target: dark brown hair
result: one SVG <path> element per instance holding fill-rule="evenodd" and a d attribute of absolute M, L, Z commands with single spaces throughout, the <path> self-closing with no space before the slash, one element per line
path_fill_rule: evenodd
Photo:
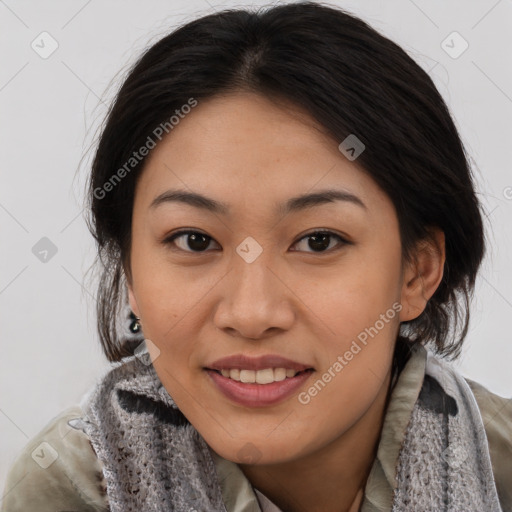
<path fill-rule="evenodd" d="M 429 227 L 436 226 L 444 231 L 446 242 L 446 260 L 442 282 L 419 317 L 400 326 L 400 339 L 406 343 L 419 342 L 431 345 L 435 352 L 447 357 L 457 357 L 468 328 L 470 297 L 484 252 L 484 234 L 481 214 L 466 153 L 448 109 L 428 74 L 396 44 L 356 17 L 341 9 L 313 2 L 299 2 L 252 11 L 233 8 L 199 18 L 177 29 L 146 50 L 129 71 L 108 113 L 98 141 L 88 185 L 90 208 L 89 228 L 97 243 L 101 277 L 97 294 L 97 317 L 99 336 L 107 358 L 114 362 L 132 353 L 133 347 L 119 332 L 119 315 L 127 301 L 124 269 L 129 272 L 132 209 L 136 182 L 144 166 L 144 157 L 106 192 L 105 185 L 147 141 L 157 126 L 165 122 L 193 97 L 196 101 L 237 90 L 253 91 L 272 99 L 285 99 L 311 115 L 335 141 L 341 142 L 350 134 L 355 134 L 367 146 L 356 161 L 392 200 L 398 217 L 404 258 L 409 258 L 416 241 L 429 237 Z"/>

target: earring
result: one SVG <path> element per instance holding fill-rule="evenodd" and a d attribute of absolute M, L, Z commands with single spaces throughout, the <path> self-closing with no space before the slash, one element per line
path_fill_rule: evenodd
<path fill-rule="evenodd" d="M 130 312 L 130 316 L 131 322 L 129 328 L 132 333 L 136 333 L 140 332 L 141 328 L 140 318 L 139 318 L 132 312 Z"/>

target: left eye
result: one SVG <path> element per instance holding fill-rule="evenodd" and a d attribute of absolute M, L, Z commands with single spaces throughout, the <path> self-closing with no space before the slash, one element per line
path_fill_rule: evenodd
<path fill-rule="evenodd" d="M 185 242 L 182 243 L 180 249 L 189 252 L 203 252 L 208 246 L 210 241 L 214 240 L 207 235 L 197 231 L 182 231 L 174 234 L 165 240 L 164 239 L 164 244 L 170 244 L 180 246 L 173 241 L 179 240 L 185 237 L 188 237 Z M 186 246 L 192 250 L 188 250 Z"/>
<path fill-rule="evenodd" d="M 299 244 L 304 240 L 309 239 L 307 243 L 309 248 L 313 250 L 310 252 L 325 252 L 332 249 L 331 244 L 332 239 L 334 238 L 338 240 L 338 248 L 344 245 L 350 243 L 339 235 L 335 233 L 328 231 L 318 231 L 307 234 L 296 243 Z"/>

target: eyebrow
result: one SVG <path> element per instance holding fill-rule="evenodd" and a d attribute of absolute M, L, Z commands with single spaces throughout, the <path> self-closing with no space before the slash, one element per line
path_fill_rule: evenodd
<path fill-rule="evenodd" d="M 301 195 L 291 198 L 277 208 L 277 213 L 284 216 L 286 214 L 337 201 L 347 202 L 358 206 L 366 210 L 367 208 L 363 201 L 355 195 L 347 191 L 335 189 L 328 189 Z M 178 202 L 215 213 L 225 215 L 229 213 L 229 206 L 226 204 L 200 194 L 183 190 L 168 190 L 155 198 L 150 205 L 150 209 L 154 209 L 163 204 L 167 203 Z"/>

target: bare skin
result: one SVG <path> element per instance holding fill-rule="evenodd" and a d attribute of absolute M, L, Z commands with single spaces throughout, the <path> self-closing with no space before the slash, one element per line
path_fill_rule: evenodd
<path fill-rule="evenodd" d="M 341 511 L 354 512 L 358 511 L 362 502 L 365 484 L 376 454 L 378 438 L 382 424 L 387 387 L 390 382 L 388 378 L 382 387 L 382 391 L 376 399 L 377 403 L 351 428 L 338 438 L 310 456 L 278 465 L 241 465 L 242 470 L 251 483 L 284 511 L 292 510 L 303 511 L 309 510 L 318 511 Z M 326 479 L 325 475 L 336 475 L 336 479 L 330 477 Z M 323 479 L 318 477 L 323 474 Z M 331 496 L 335 497 L 332 501 Z"/>
<path fill-rule="evenodd" d="M 158 376 L 183 413 L 217 454 L 238 464 L 252 485 L 287 512 L 355 512 L 362 503 L 364 487 L 375 456 L 389 391 L 393 351 L 400 322 L 418 317 L 442 280 L 444 257 L 444 233 L 434 230 L 434 240 L 418 245 L 413 262 L 402 261 L 398 221 L 392 201 L 355 162 L 350 162 L 338 149 L 339 141 L 331 140 L 312 119 L 289 104 L 281 106 L 252 93 L 236 93 L 200 102 L 151 153 L 136 188 L 132 228 L 131 265 L 126 269 L 130 305 L 141 321 Z M 218 358 L 241 353 L 251 356 L 278 354 L 315 369 L 296 394 L 270 406 L 254 407 L 234 403 L 217 388 L 205 368 Z M 165 201 L 151 208 L 153 199 L 172 188 L 200 194 L 226 204 L 227 212 L 214 212 L 179 201 Z M 347 192 L 359 200 L 330 200 L 283 214 L 275 208 L 291 198 L 328 189 Z M 338 372 L 333 370 L 335 362 L 346 354 L 366 328 L 383 325 Z M 236 250 L 250 236 L 263 250 L 250 264 Z M 308 390 L 331 369 L 331 379 L 317 394 Z M 322 248 L 310 238 L 320 231 L 333 233 Z M 188 234 L 166 243 L 170 236 L 183 229 L 197 232 L 195 245 Z M 244 456 L 250 446 L 256 456 L 249 463 Z M 205 249 L 198 250 L 197 238 L 205 235 Z"/>

